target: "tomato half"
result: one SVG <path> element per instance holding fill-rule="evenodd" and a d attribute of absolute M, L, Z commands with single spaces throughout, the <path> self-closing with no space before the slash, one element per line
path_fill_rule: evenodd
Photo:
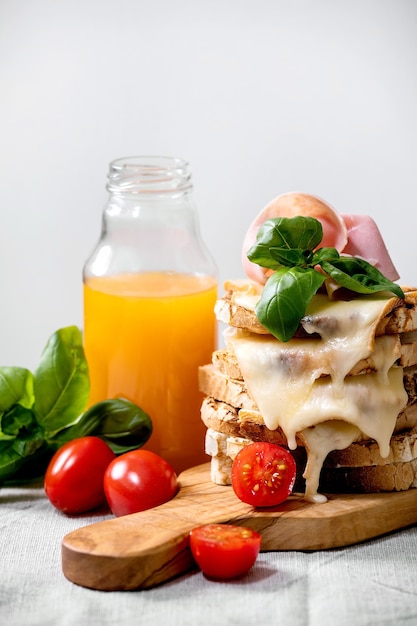
<path fill-rule="evenodd" d="M 138 449 L 123 454 L 114 460 L 107 468 L 104 478 L 104 488 L 108 503 L 114 515 L 121 516 L 145 510 L 159 505 L 171 499 L 176 493 L 178 489 L 178 483 L 176 474 L 170 464 L 158 455 L 150 451 Z"/>
<path fill-rule="evenodd" d="M 106 468 L 115 457 L 115 455 L 108 445 L 100 438 L 92 436 L 87 436 L 72 440 L 63 445 L 53 456 L 46 470 L 44 481 L 44 486 L 47 497 L 55 508 L 68 514 L 77 514 L 92 510 L 106 503 L 106 499 L 103 486 L 103 479 Z"/>
<path fill-rule="evenodd" d="M 292 491 L 296 476 L 296 465 L 293 457 L 286 449 L 275 444 L 264 442 L 254 442 L 241 449 L 233 461 L 231 475 L 233 489 L 240 500 L 255 507 L 268 507 L 275 506 L 286 500 Z"/>
<path fill-rule="evenodd" d="M 225 524 L 208 524 L 197 527 L 190 532 L 190 546 L 192 554 L 196 562 L 205 575 L 214 579 L 230 579 L 244 575 L 254 564 L 260 551 L 261 539 L 260 534 L 250 528 Z"/>

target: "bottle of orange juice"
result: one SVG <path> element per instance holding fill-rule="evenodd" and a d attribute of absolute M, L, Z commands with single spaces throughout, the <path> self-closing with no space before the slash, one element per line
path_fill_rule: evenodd
<path fill-rule="evenodd" d="M 205 428 L 200 418 L 201 394 L 198 389 L 198 367 L 211 361 L 217 334 L 214 308 L 217 292 L 217 273 L 215 265 L 200 236 L 197 210 L 193 200 L 191 174 L 188 164 L 181 159 L 168 157 L 134 157 L 115 160 L 110 165 L 107 186 L 109 197 L 103 216 L 101 237 L 83 270 L 84 296 L 84 344 L 90 375 L 91 389 L 90 404 L 109 398 L 124 397 L 136 403 L 150 415 L 153 425 L 152 435 L 146 446 L 170 462 L 177 472 L 208 460 L 204 450 Z"/>

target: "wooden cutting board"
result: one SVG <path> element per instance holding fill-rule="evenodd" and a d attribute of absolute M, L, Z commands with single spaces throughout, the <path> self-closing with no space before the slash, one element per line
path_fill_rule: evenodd
<path fill-rule="evenodd" d="M 75 530 L 65 536 L 62 543 L 62 566 L 64 575 L 73 583 L 96 590 L 127 590 L 151 588 L 195 567 L 189 548 L 188 534 L 193 527 L 208 523 L 229 523 L 248 526 L 262 534 L 262 550 L 321 550 L 354 544 L 417 523 L 417 489 L 403 492 L 353 495 L 331 495 L 325 504 L 314 504 L 304 501 L 301 495 L 293 494 L 285 503 L 274 508 L 255 510 L 238 499 L 230 486 L 218 486 L 210 481 L 210 464 L 205 464 L 185 471 L 180 476 L 180 490 L 173 500 L 153 509 L 117 518 L 113 518 Z"/>

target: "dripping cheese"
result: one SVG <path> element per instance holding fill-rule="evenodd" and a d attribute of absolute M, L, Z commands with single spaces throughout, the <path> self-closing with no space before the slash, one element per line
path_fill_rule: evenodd
<path fill-rule="evenodd" d="M 313 298 L 302 323 L 304 330 L 312 336 L 305 338 L 294 338 L 284 343 L 270 336 L 262 336 L 231 328 L 225 332 L 226 343 L 236 356 L 248 391 L 258 406 L 267 427 L 272 430 L 281 427 L 292 450 L 296 447 L 296 436 L 302 436 L 308 453 L 308 461 L 305 474 L 307 499 L 316 499 L 320 471 L 325 458 L 330 451 L 347 447 L 360 437 L 375 439 L 380 447 L 381 457 L 389 454 L 389 444 L 398 415 L 407 403 L 407 394 L 404 388 L 402 368 L 396 365 L 400 352 L 399 335 L 387 335 L 375 338 L 375 329 L 388 299 L 381 297 L 366 297 L 351 301 L 330 302 L 326 296 L 317 295 Z M 359 362 L 367 360 L 372 364 L 371 371 L 350 375 Z"/>

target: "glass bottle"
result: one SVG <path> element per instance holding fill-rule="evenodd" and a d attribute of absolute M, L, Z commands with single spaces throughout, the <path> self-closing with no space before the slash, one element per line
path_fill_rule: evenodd
<path fill-rule="evenodd" d="M 107 188 L 110 197 L 103 213 L 101 237 L 83 269 L 84 297 L 84 343 L 91 381 L 90 404 L 109 398 L 124 397 L 136 403 L 151 416 L 154 431 L 145 448 L 152 450 L 170 462 L 178 473 L 184 469 L 209 460 L 204 451 L 205 428 L 200 417 L 202 395 L 198 390 L 198 367 L 211 361 L 212 352 L 216 346 L 216 326 L 214 307 L 217 291 L 217 272 L 215 264 L 200 236 L 197 210 L 193 199 L 191 174 L 188 163 L 178 158 L 164 157 L 134 157 L 118 159 L 110 163 Z"/>

